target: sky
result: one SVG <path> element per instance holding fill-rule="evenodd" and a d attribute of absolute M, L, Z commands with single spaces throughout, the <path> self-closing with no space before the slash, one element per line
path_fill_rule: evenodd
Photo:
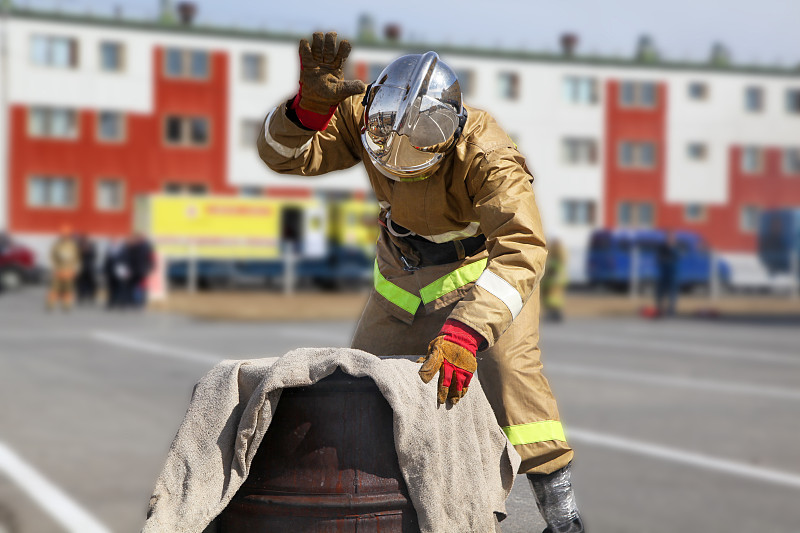
<path fill-rule="evenodd" d="M 437 44 L 466 45 L 513 50 L 554 51 L 558 49 L 559 36 L 567 31 L 579 35 L 578 53 L 630 57 L 640 36 L 644 34 L 651 36 L 662 56 L 668 60 L 707 60 L 714 42 L 725 43 L 735 63 L 792 67 L 800 65 L 800 0 L 503 0 L 487 1 L 373 0 L 368 2 L 345 0 L 194 0 L 199 9 L 199 22 L 206 24 L 270 30 L 303 34 L 319 30 L 335 30 L 344 36 L 355 35 L 360 14 L 370 14 L 379 33 L 388 22 L 401 25 L 403 39 Z M 18 5 L 86 13 L 109 14 L 119 5 L 125 15 L 139 18 L 156 16 L 161 0 L 14 0 Z"/>

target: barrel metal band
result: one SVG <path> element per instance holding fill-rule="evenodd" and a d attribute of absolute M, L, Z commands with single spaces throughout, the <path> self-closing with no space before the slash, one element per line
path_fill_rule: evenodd
<path fill-rule="evenodd" d="M 566 442 L 566 438 L 564 432 L 561 422 L 552 420 L 542 421 L 502 427 L 509 441 L 513 445 L 521 445 L 548 441 L 552 440 Z"/>
<path fill-rule="evenodd" d="M 412 315 L 416 313 L 420 303 L 427 304 L 451 292 L 477 280 L 485 269 L 487 262 L 486 258 L 482 260 L 463 266 L 439 278 L 421 289 L 419 297 L 387 280 L 381 273 L 376 259 L 374 266 L 374 286 L 376 291 L 389 301 Z"/>

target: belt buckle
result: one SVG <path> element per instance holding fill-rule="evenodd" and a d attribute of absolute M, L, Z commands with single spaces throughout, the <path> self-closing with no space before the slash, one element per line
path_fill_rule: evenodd
<path fill-rule="evenodd" d="M 401 261 L 403 264 L 403 270 L 408 272 L 412 272 L 416 271 L 420 269 L 420 267 L 411 265 L 408 261 L 405 256 L 401 255 L 400 257 Z"/>

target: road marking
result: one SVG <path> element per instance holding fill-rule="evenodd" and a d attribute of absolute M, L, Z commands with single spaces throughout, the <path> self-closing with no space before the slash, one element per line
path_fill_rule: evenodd
<path fill-rule="evenodd" d="M 800 489 L 800 475 L 750 465 L 697 453 L 614 436 L 576 428 L 566 427 L 567 440 L 610 449 L 624 451 L 634 454 L 692 466 L 707 470 L 714 471 L 773 484 L 785 486 L 796 489 Z"/>
<path fill-rule="evenodd" d="M 628 371 L 581 365 L 564 365 L 556 363 L 546 365 L 545 369 L 548 373 L 590 378 L 594 379 L 599 378 L 614 381 L 621 381 L 639 384 L 648 384 L 698 390 L 705 392 L 717 392 L 730 394 L 754 396 L 800 401 L 800 390 L 780 387 L 752 384 L 740 382 L 725 382 L 714 380 L 699 379 L 648 373 Z"/>
<path fill-rule="evenodd" d="M 110 533 L 109 529 L 99 522 L 67 495 L 28 464 L 4 443 L 0 442 L 0 471 L 4 472 L 51 516 L 56 521 L 70 532 L 79 533 Z"/>
<path fill-rule="evenodd" d="M 215 365 L 224 360 L 225 358 L 209 353 L 156 343 L 144 341 L 110 332 L 102 331 L 93 331 L 90 336 L 93 340 L 110 344 L 116 346 L 139 351 L 158 356 L 178 359 L 206 365 Z M 269 360 L 274 363 L 280 357 L 263 357 L 255 356 L 250 358 L 264 360 Z"/>
<path fill-rule="evenodd" d="M 639 339 L 622 339 L 615 337 L 591 336 L 582 335 L 578 336 L 563 336 L 549 331 L 544 337 L 563 342 L 593 346 L 597 345 L 655 349 L 675 353 L 679 355 L 693 355 L 725 359 L 732 359 L 759 362 L 769 362 L 796 365 L 800 365 L 800 357 L 793 357 L 773 352 L 749 350 L 721 347 L 704 344 L 683 343 L 678 341 L 658 341 Z"/>
<path fill-rule="evenodd" d="M 91 331 L 91 338 L 96 341 L 102 342 L 120 347 L 127 348 L 155 355 L 180 359 L 203 364 L 216 364 L 223 360 L 223 358 L 213 354 L 144 341 L 137 339 L 105 331 Z"/>

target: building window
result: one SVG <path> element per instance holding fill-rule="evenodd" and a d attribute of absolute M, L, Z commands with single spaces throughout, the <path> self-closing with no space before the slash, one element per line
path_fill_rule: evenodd
<path fill-rule="evenodd" d="M 786 108 L 788 113 L 795 114 L 800 114 L 800 89 L 788 89 L 786 93 Z"/>
<path fill-rule="evenodd" d="M 706 143 L 695 142 L 687 144 L 687 155 L 690 160 L 695 161 L 705 161 L 708 156 L 708 151 Z"/>
<path fill-rule="evenodd" d="M 519 98 L 520 84 L 518 72 L 500 72 L 498 75 L 498 89 L 500 98 L 508 100 L 515 100 Z"/>
<path fill-rule="evenodd" d="M 210 139 L 210 134 L 209 119 L 202 117 L 191 117 L 171 115 L 166 117 L 164 124 L 164 139 L 166 144 L 174 146 L 184 146 L 199 147 L 208 146 Z"/>
<path fill-rule="evenodd" d="M 165 76 L 173 78 L 200 79 L 208 79 L 210 70 L 210 61 L 208 52 L 200 50 L 196 50 L 175 48 L 169 48 L 165 50 L 164 68 Z"/>
<path fill-rule="evenodd" d="M 637 202 L 623 201 L 618 204 L 617 220 L 618 226 L 628 227 L 651 228 L 654 226 L 654 210 L 652 204 L 647 202 Z"/>
<path fill-rule="evenodd" d="M 170 182 L 166 182 L 163 187 L 164 192 L 169 195 L 179 195 L 202 196 L 207 194 L 208 188 L 206 184 L 200 183 Z"/>
<path fill-rule="evenodd" d="M 241 55 L 242 75 L 243 80 L 251 82 L 263 82 L 266 78 L 266 61 L 264 55 L 256 53 L 245 53 Z"/>
<path fill-rule="evenodd" d="M 562 220 L 565 225 L 576 226 L 591 226 L 595 224 L 596 218 L 596 211 L 595 202 L 590 200 L 576 200 L 568 199 L 562 201 Z"/>
<path fill-rule="evenodd" d="M 755 86 L 745 87 L 744 100 L 745 110 L 752 113 L 764 111 L 764 97 L 763 88 Z"/>
<path fill-rule="evenodd" d="M 254 120 L 250 119 L 246 119 L 241 121 L 241 145 L 245 147 L 251 148 L 255 147 L 263 125 L 264 121 L 263 119 L 258 119 Z"/>
<path fill-rule="evenodd" d="M 800 175 L 800 148 L 788 148 L 783 150 L 782 165 L 784 175 Z"/>
<path fill-rule="evenodd" d="M 571 165 L 586 165 L 595 164 L 597 160 L 597 144 L 594 139 L 582 138 L 566 138 L 562 140 L 562 148 L 564 163 Z"/>
<path fill-rule="evenodd" d="M 100 70 L 108 72 L 121 72 L 124 68 L 124 48 L 122 43 L 116 42 L 105 41 L 100 43 Z"/>
<path fill-rule="evenodd" d="M 688 222 L 703 222 L 706 218 L 706 207 L 700 204 L 689 204 L 684 207 L 684 220 Z"/>
<path fill-rule="evenodd" d="M 741 154 L 741 159 L 740 161 L 741 171 L 748 174 L 755 174 L 760 173 L 763 169 L 763 161 L 764 157 L 762 148 L 751 146 L 742 147 Z"/>
<path fill-rule="evenodd" d="M 588 77 L 566 76 L 564 80 L 563 88 L 565 101 L 575 104 L 596 104 L 598 101 L 598 88 L 597 79 Z"/>
<path fill-rule="evenodd" d="M 27 203 L 29 207 L 41 208 L 70 209 L 76 207 L 76 202 L 77 198 L 76 191 L 77 188 L 75 180 L 71 178 L 58 176 L 34 176 L 28 179 L 27 186 Z"/>
<path fill-rule="evenodd" d="M 708 87 L 706 83 L 700 82 L 691 82 L 688 86 L 688 93 L 689 99 L 698 101 L 702 101 L 708 99 Z"/>
<path fill-rule="evenodd" d="M 42 138 L 73 139 L 78 136 L 78 123 L 77 112 L 71 109 L 61 108 L 37 107 L 31 107 L 28 112 L 28 132 L 31 137 Z"/>
<path fill-rule="evenodd" d="M 620 91 L 619 102 L 622 107 L 631 107 L 652 108 L 656 106 L 656 84 L 652 82 L 645 82 L 623 81 L 620 85 Z"/>
<path fill-rule="evenodd" d="M 78 65 L 78 41 L 74 38 L 44 35 L 32 35 L 30 42 L 31 61 L 34 65 L 51 67 L 68 68 L 76 68 Z"/>
<path fill-rule="evenodd" d="M 622 141 L 619 145 L 618 156 L 619 166 L 625 168 L 642 168 L 646 169 L 655 167 L 655 144 L 652 142 L 642 142 Z"/>
<path fill-rule="evenodd" d="M 96 194 L 95 201 L 97 209 L 101 211 L 120 211 L 124 209 L 125 200 L 124 195 L 125 187 L 123 181 L 116 179 L 99 179 L 96 185 Z"/>
<path fill-rule="evenodd" d="M 264 189 L 260 187 L 252 186 L 247 186 L 239 188 L 239 195 L 243 197 L 257 198 L 264 196 Z"/>
<path fill-rule="evenodd" d="M 471 94 L 473 87 L 473 80 L 474 74 L 472 70 L 462 69 L 455 69 L 455 73 L 463 96 L 467 96 Z"/>
<path fill-rule="evenodd" d="M 119 142 L 124 140 L 125 134 L 125 116 L 120 112 L 102 111 L 97 114 L 97 134 L 98 140 L 106 142 Z"/>
<path fill-rule="evenodd" d="M 744 205 L 740 211 L 740 228 L 743 233 L 755 233 L 758 229 L 761 211 L 760 207 L 753 205 Z"/>

